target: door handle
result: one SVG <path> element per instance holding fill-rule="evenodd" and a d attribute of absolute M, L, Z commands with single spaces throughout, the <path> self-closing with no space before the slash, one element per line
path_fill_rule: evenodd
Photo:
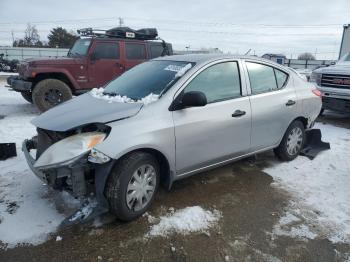
<path fill-rule="evenodd" d="M 288 100 L 288 103 L 287 101 L 286 106 L 291 106 L 297 103 L 295 102 L 297 101 L 292 100 Z"/>
<path fill-rule="evenodd" d="M 232 114 L 232 117 L 240 117 L 246 114 L 246 112 L 245 111 L 237 110 Z"/>

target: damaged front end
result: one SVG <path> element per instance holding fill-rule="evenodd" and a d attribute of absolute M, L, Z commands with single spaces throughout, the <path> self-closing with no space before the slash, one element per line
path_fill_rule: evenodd
<path fill-rule="evenodd" d="M 104 196 L 104 187 L 109 173 L 113 165 L 114 161 L 110 158 L 102 153 L 94 149 L 97 144 L 102 143 L 109 133 L 110 129 L 108 126 L 101 124 L 91 124 L 81 128 L 64 132 L 51 131 L 37 128 L 38 135 L 30 139 L 23 142 L 22 149 L 28 164 L 30 168 L 37 177 L 53 188 L 59 190 L 65 190 L 69 192 L 75 197 L 82 199 L 94 194 L 98 203 L 98 208 L 93 212 L 102 213 L 108 211 L 108 203 Z"/>

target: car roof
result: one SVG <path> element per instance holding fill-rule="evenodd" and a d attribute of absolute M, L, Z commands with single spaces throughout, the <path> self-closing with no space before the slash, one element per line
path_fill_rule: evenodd
<path fill-rule="evenodd" d="M 152 60 L 165 60 L 187 62 L 193 63 L 200 64 L 217 61 L 217 60 L 230 59 L 242 59 L 251 60 L 259 62 L 263 62 L 282 68 L 280 67 L 287 68 L 283 66 L 268 59 L 263 58 L 255 56 L 242 55 L 222 54 L 187 54 L 183 55 L 175 55 L 159 57 Z"/>
<path fill-rule="evenodd" d="M 266 61 L 271 62 L 271 60 L 269 60 L 262 58 L 254 56 L 233 55 L 229 54 L 187 54 L 183 55 L 175 55 L 159 57 L 154 59 L 155 60 L 165 60 L 180 61 L 184 61 L 198 63 L 210 61 L 212 61 L 224 59 L 251 59 L 259 61 Z"/>

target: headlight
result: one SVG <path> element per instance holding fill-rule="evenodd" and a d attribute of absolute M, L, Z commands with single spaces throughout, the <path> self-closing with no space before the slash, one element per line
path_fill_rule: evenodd
<path fill-rule="evenodd" d="M 34 166 L 39 169 L 48 168 L 53 165 L 57 165 L 57 164 L 74 162 L 78 158 L 91 150 L 95 146 L 100 143 L 105 139 L 106 135 L 105 133 L 97 132 L 90 132 L 86 133 L 83 133 L 71 136 L 59 141 L 48 148 L 42 154 L 35 163 Z"/>

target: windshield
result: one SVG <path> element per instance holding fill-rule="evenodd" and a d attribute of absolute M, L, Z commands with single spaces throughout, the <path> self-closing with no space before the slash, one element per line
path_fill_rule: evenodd
<path fill-rule="evenodd" d="M 69 51 L 68 54 L 68 56 L 73 57 L 77 57 L 84 56 L 86 55 L 90 45 L 91 39 L 78 39 L 73 46 Z"/>
<path fill-rule="evenodd" d="M 350 53 L 348 53 L 346 54 L 340 58 L 337 64 L 350 64 Z"/>
<path fill-rule="evenodd" d="M 195 64 L 189 62 L 154 60 L 156 61 L 151 61 L 145 62 L 131 69 L 112 81 L 105 87 L 104 94 L 113 95 L 125 96 L 135 101 L 139 100 L 151 94 L 158 96 L 165 92 L 183 75 Z"/>

